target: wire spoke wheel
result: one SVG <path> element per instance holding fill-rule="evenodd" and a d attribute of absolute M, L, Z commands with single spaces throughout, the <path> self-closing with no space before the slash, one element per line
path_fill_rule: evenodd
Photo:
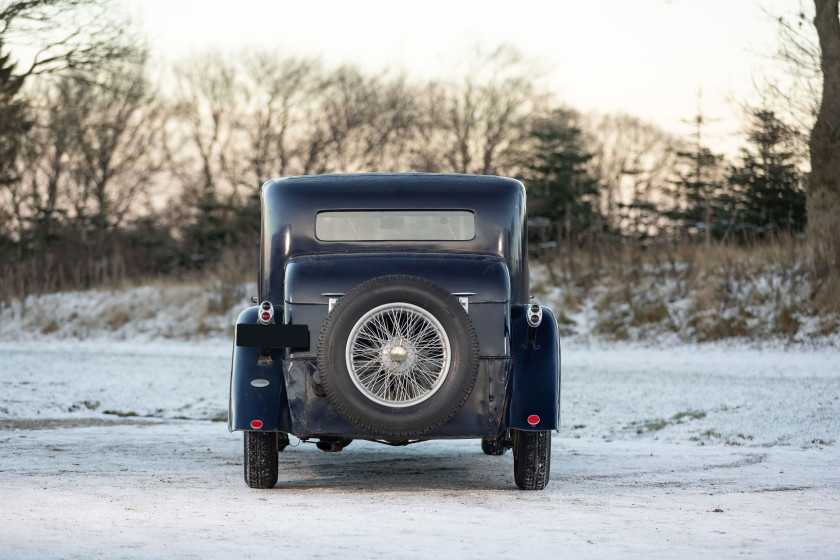
<path fill-rule="evenodd" d="M 358 285 L 344 295 L 329 313 L 319 337 L 317 366 L 324 393 L 334 408 L 348 423 L 367 434 L 393 441 L 405 441 L 431 432 L 455 416 L 470 396 L 478 374 L 479 362 L 478 340 L 470 318 L 452 294 L 428 280 L 408 275 L 390 275 L 372 279 Z"/>
<path fill-rule="evenodd" d="M 366 398 L 381 405 L 398 408 L 413 406 L 430 398 L 442 386 L 449 372 L 452 351 L 445 329 L 433 315 L 419 306 L 403 302 L 395 302 L 381 305 L 371 310 L 359 319 L 351 330 L 346 347 L 346 365 L 352 381 Z"/>

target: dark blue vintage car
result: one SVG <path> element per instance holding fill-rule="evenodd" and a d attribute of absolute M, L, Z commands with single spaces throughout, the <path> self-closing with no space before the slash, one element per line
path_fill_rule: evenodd
<path fill-rule="evenodd" d="M 483 452 L 498 456 L 513 448 L 515 484 L 524 489 L 543 489 L 549 480 L 551 432 L 559 427 L 560 361 L 557 324 L 551 311 L 532 302 L 529 293 L 525 189 L 519 181 L 501 177 L 446 174 L 355 174 L 293 177 L 269 181 L 263 187 L 258 305 L 244 310 L 237 320 L 230 388 L 229 430 L 244 431 L 245 480 L 251 488 L 271 488 L 278 481 L 278 454 L 289 444 L 289 433 L 326 451 L 340 451 L 355 438 L 399 446 L 434 439 L 481 439 Z"/>

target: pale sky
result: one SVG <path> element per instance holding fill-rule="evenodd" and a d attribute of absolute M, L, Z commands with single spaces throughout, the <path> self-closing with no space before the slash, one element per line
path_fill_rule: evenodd
<path fill-rule="evenodd" d="M 787 14 L 798 11 L 800 0 L 605 0 L 505 1 L 427 0 L 420 2 L 373 0 L 294 2 L 280 0 L 129 0 L 130 6 L 142 22 L 155 55 L 169 61 L 210 46 L 232 51 L 244 47 L 278 47 L 292 54 L 321 56 L 326 63 L 354 62 L 368 70 L 403 70 L 411 77 L 445 76 L 476 44 L 492 48 L 506 42 L 549 69 L 548 85 L 560 101 L 582 111 L 625 112 L 647 119 L 677 134 L 690 135 L 691 127 L 682 121 L 691 119 L 697 110 L 698 90 L 702 89 L 703 110 L 714 123 L 708 130 L 710 143 L 720 145 L 719 150 L 731 151 L 738 141 L 735 135 L 744 127 L 736 103 L 756 96 L 754 85 L 773 62 L 770 58 L 776 47 L 777 27 L 761 8 L 773 14 Z"/>

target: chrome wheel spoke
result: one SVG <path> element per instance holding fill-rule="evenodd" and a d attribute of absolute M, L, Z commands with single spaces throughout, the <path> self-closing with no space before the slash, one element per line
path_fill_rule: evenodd
<path fill-rule="evenodd" d="M 451 351 L 448 336 L 440 323 L 431 313 L 416 305 L 405 303 L 390 303 L 375 308 L 359 319 L 352 329 L 347 343 L 346 354 L 347 367 L 353 382 L 363 395 L 375 402 L 393 407 L 404 407 L 419 403 L 431 397 L 441 386 L 449 371 Z"/>

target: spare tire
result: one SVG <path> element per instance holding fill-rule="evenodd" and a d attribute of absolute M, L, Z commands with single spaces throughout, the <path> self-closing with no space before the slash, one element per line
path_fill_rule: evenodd
<path fill-rule="evenodd" d="M 475 383 L 478 370 L 478 342 L 471 320 L 456 298 L 436 284 L 415 276 L 395 275 L 376 278 L 358 285 L 340 299 L 328 316 L 320 335 L 318 345 L 318 370 L 326 395 L 341 416 L 358 429 L 373 435 L 392 440 L 404 440 L 430 432 L 452 418 L 465 403 Z"/>

